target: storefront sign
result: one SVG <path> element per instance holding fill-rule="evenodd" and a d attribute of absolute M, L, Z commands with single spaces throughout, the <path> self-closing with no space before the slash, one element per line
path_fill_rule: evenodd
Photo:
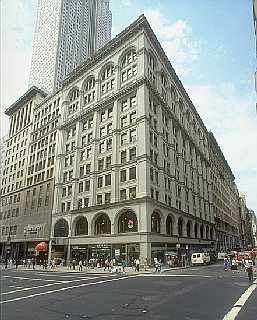
<path fill-rule="evenodd" d="M 115 249 L 115 256 L 120 256 L 120 249 Z"/>

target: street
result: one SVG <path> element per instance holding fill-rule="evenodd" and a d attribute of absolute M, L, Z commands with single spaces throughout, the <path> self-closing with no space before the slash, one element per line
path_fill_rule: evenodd
<path fill-rule="evenodd" d="M 1 300 L 1 320 L 7 320 L 24 319 L 51 320 L 68 319 L 72 320 L 85 319 L 107 320 L 112 319 L 118 320 L 127 319 L 168 320 L 172 319 L 187 320 L 212 320 L 223 319 L 237 301 L 250 285 L 245 272 L 238 273 L 224 272 L 221 264 L 204 267 L 197 267 L 172 271 L 159 274 L 123 274 L 119 275 L 103 274 L 70 273 L 65 272 L 19 271 L 12 270 L 2 271 L 1 280 L 2 295 Z M 241 305 L 237 320 L 257 320 L 257 294 L 256 281 L 251 287 L 252 293 L 247 301 Z M 236 319 L 231 316 L 225 319 Z"/>

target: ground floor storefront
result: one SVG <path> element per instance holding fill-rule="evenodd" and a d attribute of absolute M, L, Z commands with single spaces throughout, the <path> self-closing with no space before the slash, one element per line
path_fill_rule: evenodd
<path fill-rule="evenodd" d="M 166 265 L 177 264 L 183 260 L 189 261 L 189 258 L 193 252 L 213 251 L 215 246 L 214 242 L 207 240 L 199 242 L 198 239 L 186 239 L 174 237 L 173 239 L 167 239 L 157 235 L 138 234 L 133 237 L 108 237 L 101 239 L 101 237 L 97 238 L 86 238 L 54 239 L 50 241 L 49 250 L 49 259 L 54 259 L 62 261 L 67 264 L 74 260 L 78 261 L 82 260 L 87 262 L 92 259 L 99 261 L 100 265 L 107 259 L 114 259 L 119 262 L 125 261 L 127 266 L 131 266 L 135 259 L 139 259 L 141 264 L 153 265 L 156 259 Z"/>
<path fill-rule="evenodd" d="M 5 242 L 1 243 L 0 251 L 1 253 L 1 260 L 11 260 L 16 261 L 16 260 L 20 261 L 27 260 L 34 258 L 36 259 L 37 263 L 40 263 L 40 261 L 47 260 L 48 254 L 47 252 L 39 252 L 36 250 L 36 246 L 42 241 L 18 241 L 16 242 Z M 47 240 L 43 241 L 48 244 Z"/>

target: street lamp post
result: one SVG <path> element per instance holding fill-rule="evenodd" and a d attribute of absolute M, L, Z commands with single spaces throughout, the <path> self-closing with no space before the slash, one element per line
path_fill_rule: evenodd
<path fill-rule="evenodd" d="M 8 248 L 11 242 L 10 239 L 11 241 L 11 227 L 9 227 L 9 230 L 6 244 L 5 257 L 5 269 L 7 269 L 8 265 L 8 252 L 9 248 Z"/>
<path fill-rule="evenodd" d="M 27 240 L 26 242 L 27 231 L 28 230 L 24 229 L 24 259 L 26 263 L 27 255 Z"/>

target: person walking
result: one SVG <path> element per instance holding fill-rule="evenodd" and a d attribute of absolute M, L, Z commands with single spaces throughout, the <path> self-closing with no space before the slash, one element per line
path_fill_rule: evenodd
<path fill-rule="evenodd" d="M 83 271 L 82 270 L 83 263 L 81 259 L 79 262 L 79 271 Z"/>
<path fill-rule="evenodd" d="M 252 260 L 245 260 L 245 268 L 248 275 L 249 282 L 253 282 L 253 265 Z"/>
<path fill-rule="evenodd" d="M 138 258 L 137 258 L 135 262 L 136 262 L 136 271 L 139 272 L 140 268 L 140 262 Z"/>
<path fill-rule="evenodd" d="M 33 270 L 35 270 L 35 266 L 36 262 L 35 258 L 32 258 L 32 264 Z"/>
<path fill-rule="evenodd" d="M 74 259 L 72 261 L 72 265 L 74 271 L 76 268 L 76 260 Z"/>

